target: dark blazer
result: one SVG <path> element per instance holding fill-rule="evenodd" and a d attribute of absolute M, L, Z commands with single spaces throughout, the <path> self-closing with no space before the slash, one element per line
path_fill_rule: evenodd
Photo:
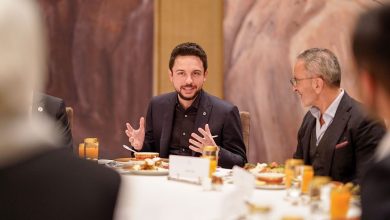
<path fill-rule="evenodd" d="M 4 167 L 0 168 L 0 219 L 37 219 L 41 220 L 64 219 L 81 220 L 90 219 L 97 220 L 112 219 L 117 199 L 120 183 L 120 175 L 115 171 L 99 165 L 95 162 L 83 160 L 77 158 L 68 152 L 67 148 L 61 148 L 38 154 L 22 162 Z"/>
<path fill-rule="evenodd" d="M 389 188 L 390 184 L 390 156 L 387 156 L 386 158 L 374 164 L 370 168 L 365 174 L 361 184 L 361 192 L 362 214 L 362 220 L 386 220 L 390 219 L 390 192 Z"/>
<path fill-rule="evenodd" d="M 202 91 L 201 97 L 193 131 L 201 135 L 197 130 L 200 127 L 204 128 L 208 122 L 212 135 L 219 135 L 214 139 L 216 143 L 220 147 L 219 162 L 219 166 L 226 168 L 230 168 L 235 165 L 242 166 L 247 162 L 245 148 L 243 140 L 241 123 L 238 108 L 229 103 L 207 93 Z M 177 98 L 177 92 L 170 93 L 154 97 L 149 105 L 146 120 L 146 127 L 143 151 L 152 151 L 159 152 L 161 157 L 166 158 L 169 156 L 169 146 L 174 118 L 175 107 Z M 193 152 L 193 156 L 199 156 L 198 153 Z"/>
<path fill-rule="evenodd" d="M 56 97 L 41 93 L 34 93 L 33 104 L 32 108 L 33 114 L 40 114 L 45 113 L 58 124 L 58 126 L 62 134 L 63 141 L 61 145 L 73 150 L 73 141 L 70 126 L 66 112 L 66 108 L 65 103 L 62 99 Z"/>
<path fill-rule="evenodd" d="M 383 123 L 371 120 L 361 107 L 360 103 L 353 99 L 345 92 L 341 100 L 332 123 L 330 124 L 318 145 L 316 151 L 316 155 L 324 166 L 323 173 L 315 173 L 315 175 L 322 175 L 329 176 L 336 181 L 347 182 L 351 181 L 358 182 L 361 177 L 365 167 L 372 157 L 379 142 L 385 134 L 385 128 Z M 313 129 L 315 130 L 316 120 L 314 116 L 308 111 L 304 118 L 298 133 L 298 143 L 294 157 L 304 160 L 305 164 L 310 164 L 310 140 Z"/>

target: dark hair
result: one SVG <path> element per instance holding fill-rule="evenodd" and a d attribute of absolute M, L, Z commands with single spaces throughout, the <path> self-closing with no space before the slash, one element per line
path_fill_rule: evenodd
<path fill-rule="evenodd" d="M 359 17 L 353 36 L 353 41 L 352 45 L 353 51 L 358 68 L 367 70 L 367 71 L 375 80 L 383 85 L 386 90 L 390 93 L 390 5 L 385 5 L 369 11 Z"/>
<path fill-rule="evenodd" d="M 297 59 L 304 61 L 306 70 L 313 74 L 318 74 L 316 75 L 321 76 L 328 85 L 336 87 L 340 87 L 341 79 L 341 69 L 337 58 L 332 51 L 322 48 L 312 48 L 304 51 L 298 55 Z"/>
<path fill-rule="evenodd" d="M 203 63 L 204 71 L 206 71 L 208 67 L 207 60 L 207 56 L 205 52 L 202 48 L 202 47 L 195 43 L 190 42 L 186 42 L 178 45 L 172 50 L 169 62 L 169 68 L 172 72 L 173 65 L 177 56 L 189 56 L 187 55 L 195 56 L 199 57 Z"/>

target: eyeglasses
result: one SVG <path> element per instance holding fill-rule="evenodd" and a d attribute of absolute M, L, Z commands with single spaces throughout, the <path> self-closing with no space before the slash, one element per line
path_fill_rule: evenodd
<path fill-rule="evenodd" d="M 290 84 L 291 82 L 292 86 L 296 86 L 299 81 L 310 79 L 317 78 L 322 78 L 319 76 L 312 76 L 314 77 L 299 78 L 294 77 L 290 79 Z"/>

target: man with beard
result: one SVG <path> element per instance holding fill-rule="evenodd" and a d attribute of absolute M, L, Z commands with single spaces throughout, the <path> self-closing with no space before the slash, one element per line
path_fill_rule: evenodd
<path fill-rule="evenodd" d="M 294 90 L 300 97 L 302 104 L 310 109 L 305 116 L 298 134 L 298 143 L 294 158 L 303 159 L 306 165 L 313 165 L 315 175 L 330 176 L 334 181 L 347 182 L 351 181 L 359 182 L 363 172 L 375 151 L 377 145 L 385 133 L 385 129 L 382 124 L 369 118 L 367 114 L 361 109 L 361 105 L 351 97 L 340 87 L 341 79 L 341 70 L 336 56 L 329 49 L 316 48 L 312 48 L 302 52 L 298 57 L 294 69 L 293 78 L 290 80 Z"/>
<path fill-rule="evenodd" d="M 358 69 L 361 93 L 362 100 L 370 111 L 384 118 L 388 123 L 390 120 L 390 42 L 390 5 L 388 4 L 364 13 L 359 19 L 352 38 L 352 46 L 354 55 Z M 390 219 L 390 193 L 389 189 L 390 181 L 390 134 L 388 130 L 386 135 L 381 142 L 377 149 L 373 163 L 366 173 L 361 184 L 362 220 L 372 219 L 375 220 L 386 220 Z"/>
<path fill-rule="evenodd" d="M 128 122 L 126 133 L 132 146 L 137 150 L 159 152 L 161 157 L 166 158 L 170 155 L 200 156 L 204 146 L 218 146 L 219 152 L 219 160 L 218 165 L 225 168 L 232 168 L 234 165 L 243 166 L 247 161 L 246 157 L 245 146 L 243 141 L 242 130 L 238 108 L 231 104 L 209 94 L 201 89 L 206 79 L 208 73 L 207 68 L 207 56 L 203 49 L 196 43 L 184 43 L 175 47 L 172 52 L 169 63 L 169 77 L 176 91 L 171 93 L 161 95 L 153 98 L 149 105 L 146 120 L 146 128 L 145 125 L 145 119 L 141 116 L 139 129 L 134 129 Z"/>

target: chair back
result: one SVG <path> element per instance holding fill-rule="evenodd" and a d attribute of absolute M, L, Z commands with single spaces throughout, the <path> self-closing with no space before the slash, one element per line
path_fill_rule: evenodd
<path fill-rule="evenodd" d="M 72 107 L 66 107 L 66 112 L 68 119 L 70 127 L 71 131 L 72 130 L 73 124 L 73 120 L 74 112 Z"/>

